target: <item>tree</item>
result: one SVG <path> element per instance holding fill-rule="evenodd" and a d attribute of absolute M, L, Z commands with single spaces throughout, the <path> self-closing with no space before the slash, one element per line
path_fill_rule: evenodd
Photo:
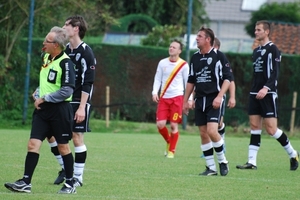
<path fill-rule="evenodd" d="M 28 24 L 30 5 L 30 0 L 25 1 L 19 0 L 1 0 L 0 5 L 1 10 L 0 15 L 0 24 L 1 28 L 0 37 L 0 44 L 2 48 L 0 50 L 0 83 L 3 87 L 0 87 L 0 112 L 2 116 L 6 114 L 4 111 L 20 111 L 22 108 L 22 94 L 24 82 L 24 74 L 27 55 L 26 48 L 22 47 L 22 42 L 28 35 Z M 44 38 L 46 33 L 54 26 L 62 26 L 66 18 L 70 15 L 81 13 L 92 26 L 101 20 L 105 24 L 114 23 L 114 19 L 109 12 L 109 7 L 102 3 L 102 0 L 75 0 L 77 1 L 67 0 L 62 1 L 58 0 L 35 0 L 34 17 L 34 30 L 33 37 L 38 38 Z M 12 112 L 7 112 L 6 118 L 13 118 L 16 117 L 10 113 Z M 38 72 L 37 68 L 34 72 Z M 36 74 L 30 76 L 37 76 Z M 22 115 L 16 114 L 20 117 Z M 99 8 L 101 4 L 101 9 Z"/>
<path fill-rule="evenodd" d="M 187 26 L 188 5 L 189 1 L 185 0 L 151 0 L 153 1 L 135 0 L 136 1 L 127 0 L 119 1 L 113 0 L 111 10 L 112 8 L 112 12 L 118 12 L 123 15 L 130 16 L 134 13 L 142 13 L 145 15 L 147 15 L 157 21 L 160 25 L 155 26 L 152 31 L 148 31 L 148 34 L 146 38 L 142 40 L 142 44 L 145 45 L 168 47 L 170 42 L 172 38 L 178 37 L 182 35 L 186 32 Z M 192 31 L 197 31 L 202 24 L 208 24 L 209 20 L 204 8 L 205 8 L 205 0 L 194 0 L 192 7 Z M 139 22 L 140 26 L 131 30 L 136 30 L 140 31 L 144 33 L 149 30 L 147 26 Z M 114 25 L 110 30 L 120 30 L 115 28 L 118 25 Z M 120 25 L 120 27 L 124 32 L 123 24 Z M 120 23 L 122 23 L 123 18 L 120 18 Z M 139 24 L 136 23 L 133 25 L 137 26 Z"/>
<path fill-rule="evenodd" d="M 174 25 L 182 27 L 182 30 L 186 30 L 187 19 L 188 7 L 188 0 L 153 0 L 149 1 L 141 0 L 103 0 L 103 2 L 111 5 L 110 10 L 114 15 L 115 18 L 120 18 L 127 15 L 132 14 L 142 14 L 147 15 L 154 19 L 162 26 L 167 25 Z M 192 7 L 193 11 L 192 22 L 192 31 L 197 31 L 201 25 L 209 22 L 208 16 L 205 11 L 205 0 L 193 0 L 193 4 Z"/>
<path fill-rule="evenodd" d="M 142 39 L 142 43 L 143 45 L 156 46 L 165 47 L 169 47 L 171 40 L 179 36 L 182 32 L 182 28 L 178 26 L 174 25 L 167 25 L 163 26 L 157 26 L 153 27 L 152 32 L 149 33 L 146 38 Z"/>
<path fill-rule="evenodd" d="M 278 21 L 282 22 L 293 23 L 300 23 L 300 11 L 299 13 L 300 7 L 300 2 L 295 2 L 293 3 L 283 3 L 279 4 L 277 3 L 265 4 L 258 10 L 252 13 L 252 15 L 250 21 L 245 27 L 246 32 L 252 37 L 255 37 L 254 31 L 255 27 L 255 23 L 260 20 Z"/>
<path fill-rule="evenodd" d="M 141 14 L 130 14 L 118 19 L 118 24 L 114 25 L 113 24 L 110 28 L 110 31 L 117 32 L 126 32 L 137 33 L 141 33 L 145 32 L 146 33 L 150 31 L 154 26 L 159 25 L 155 20 L 147 15 Z"/>

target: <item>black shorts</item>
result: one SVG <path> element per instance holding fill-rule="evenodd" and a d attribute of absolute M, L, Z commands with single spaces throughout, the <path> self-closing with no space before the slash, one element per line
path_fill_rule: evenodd
<path fill-rule="evenodd" d="M 217 109 L 214 109 L 212 105 L 214 99 L 216 98 L 217 94 L 213 94 L 215 95 L 206 96 L 206 97 L 197 98 L 195 102 L 195 125 L 197 126 L 201 126 L 205 125 L 209 122 L 214 122 L 219 123 L 219 122 L 221 115 L 221 106 Z M 221 105 L 224 104 L 223 103 L 222 101 Z"/>
<path fill-rule="evenodd" d="M 72 108 L 69 102 L 53 103 L 46 102 L 40 105 L 41 109 L 39 110 L 35 109 L 33 113 L 31 134 L 30 138 L 38 139 L 42 141 L 47 137 L 49 138 L 53 135 L 56 139 L 57 143 L 62 144 L 67 144 L 72 137 L 73 113 Z"/>
<path fill-rule="evenodd" d="M 85 114 L 86 112 L 85 119 L 80 123 L 76 123 L 75 119 L 73 125 L 73 132 L 79 132 L 83 133 L 86 132 L 90 132 L 91 130 L 89 128 L 90 109 L 91 105 L 88 103 L 87 102 L 85 109 Z M 81 102 L 71 102 L 72 107 L 73 109 L 73 113 L 75 117 L 75 114 L 79 107 L 80 103 Z"/>
<path fill-rule="evenodd" d="M 250 94 L 249 97 L 249 101 L 248 114 L 251 115 L 259 115 L 264 118 L 273 118 L 273 117 L 277 118 L 278 114 L 277 105 L 277 94 L 275 93 L 269 93 L 262 99 L 256 99 L 256 95 Z"/>

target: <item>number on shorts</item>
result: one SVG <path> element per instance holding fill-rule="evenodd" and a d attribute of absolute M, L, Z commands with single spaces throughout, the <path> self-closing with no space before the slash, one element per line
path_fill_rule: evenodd
<path fill-rule="evenodd" d="M 178 113 L 174 113 L 173 117 L 174 118 L 172 119 L 176 121 L 178 118 Z"/>

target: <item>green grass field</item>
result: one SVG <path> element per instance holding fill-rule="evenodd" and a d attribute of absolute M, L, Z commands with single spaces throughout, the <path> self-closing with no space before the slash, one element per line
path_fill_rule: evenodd
<path fill-rule="evenodd" d="M 26 152 L 29 130 L 10 130 L 0 129 L 1 144 L 0 148 L 1 156 L 0 197 L 5 200 L 28 199 L 41 199 L 45 200 L 62 199 L 132 199 L 155 200 L 204 199 L 215 200 L 224 199 L 228 200 L 241 199 L 300 199 L 299 194 L 300 183 L 299 179 L 300 171 L 289 171 L 289 158 L 278 142 L 269 137 L 262 137 L 262 145 L 258 157 L 258 171 L 245 171 L 236 169 L 235 164 L 242 164 L 247 161 L 248 137 L 235 137 L 227 135 L 226 139 L 227 155 L 229 162 L 230 170 L 227 176 L 202 177 L 197 175 L 205 169 L 205 160 L 200 157 L 200 140 L 198 135 L 180 135 L 177 151 L 174 159 L 168 159 L 163 156 L 165 145 L 159 134 L 135 133 L 104 133 L 94 132 L 86 134 L 85 139 L 88 149 L 88 157 L 85 170 L 83 187 L 77 189 L 77 194 L 69 195 L 55 194 L 62 187 L 52 184 L 60 169 L 56 160 L 50 151 L 49 145 L 45 141 L 42 147 L 40 159 L 32 181 L 32 194 L 14 193 L 8 190 L 2 185 L 6 182 L 12 182 L 22 177 Z M 295 148 L 300 150 L 300 140 L 291 138 L 291 142 Z"/>

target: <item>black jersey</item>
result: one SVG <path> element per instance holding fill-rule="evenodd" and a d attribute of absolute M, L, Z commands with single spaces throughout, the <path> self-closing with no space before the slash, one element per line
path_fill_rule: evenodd
<path fill-rule="evenodd" d="M 268 89 L 268 93 L 272 93 L 277 92 L 277 81 L 279 73 L 279 69 L 281 60 L 281 54 L 277 47 L 271 42 L 269 42 L 263 46 L 260 46 L 255 49 L 254 49 L 252 57 L 253 61 L 253 80 L 251 90 L 250 89 L 250 94 L 257 94 L 259 90 L 263 88 L 263 87 L 267 87 Z"/>
<path fill-rule="evenodd" d="M 95 77 L 95 70 L 96 60 L 94 54 L 92 50 L 86 43 L 82 42 L 76 49 L 71 50 L 69 44 L 67 46 L 65 51 L 75 65 L 76 78 L 75 79 L 75 87 L 72 101 L 80 101 L 81 97 L 81 93 L 84 92 L 89 94 L 89 98 L 88 101 L 89 101 L 92 95 L 93 88 L 93 84 Z"/>
<path fill-rule="evenodd" d="M 229 63 L 225 55 L 221 52 L 217 50 L 212 48 L 207 54 L 202 54 L 198 51 L 191 57 L 190 66 L 190 71 L 189 75 L 188 82 L 194 84 L 195 88 L 195 98 L 203 97 L 212 94 L 217 94 L 220 90 L 224 80 L 231 81 L 233 78 L 232 71 Z"/>

